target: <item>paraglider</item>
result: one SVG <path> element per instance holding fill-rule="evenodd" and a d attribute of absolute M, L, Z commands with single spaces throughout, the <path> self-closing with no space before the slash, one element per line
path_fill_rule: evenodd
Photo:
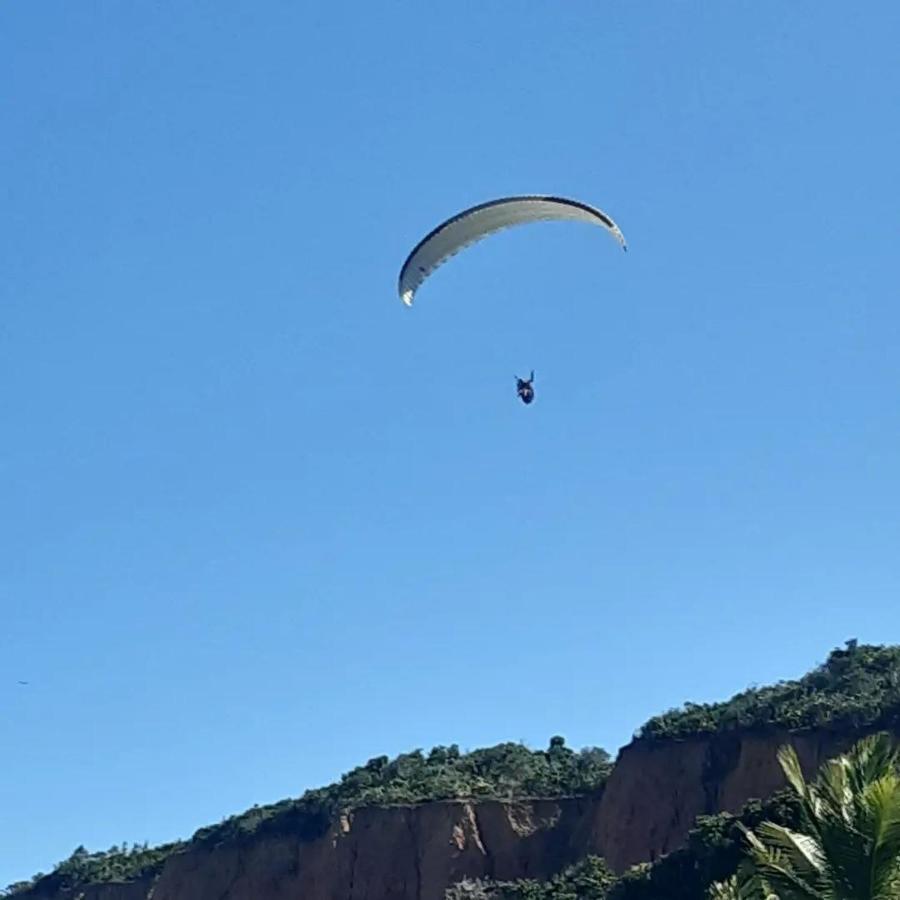
<path fill-rule="evenodd" d="M 533 401 L 534 397 L 533 380 L 534 382 L 534 371 L 532 371 L 528 380 L 522 379 L 516 376 L 517 384 L 517 394 L 522 401 L 527 405 Z"/>
<path fill-rule="evenodd" d="M 623 234 L 613 220 L 600 210 L 578 201 L 558 197 L 538 195 L 525 195 L 494 200 L 470 208 L 448 219 L 434 229 L 415 246 L 401 268 L 398 284 L 398 292 L 404 304 L 412 306 L 415 293 L 428 276 L 455 254 L 488 236 L 514 226 L 542 221 L 577 221 L 603 227 L 623 248 L 627 249 Z"/>
<path fill-rule="evenodd" d="M 503 198 L 476 205 L 449 218 L 426 235 L 412 250 L 401 268 L 398 281 L 398 294 L 407 308 L 412 306 L 416 292 L 430 274 L 455 254 L 488 236 L 511 227 L 542 221 L 575 221 L 602 227 L 619 243 L 623 250 L 627 249 L 624 236 L 614 221 L 602 211 L 579 201 L 548 195 L 523 195 Z M 517 396 L 528 406 L 534 401 L 533 371 L 529 380 L 517 378 Z"/>

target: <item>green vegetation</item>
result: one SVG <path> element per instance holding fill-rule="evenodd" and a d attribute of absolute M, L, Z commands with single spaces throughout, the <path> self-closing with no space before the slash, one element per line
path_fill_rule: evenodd
<path fill-rule="evenodd" d="M 198 830 L 193 840 L 206 843 L 237 839 L 250 834 L 288 831 L 314 838 L 324 832 L 335 815 L 343 811 L 364 806 L 396 805 L 455 799 L 509 799 L 583 795 L 601 788 L 613 767 L 608 753 L 596 747 L 575 752 L 566 747 L 562 737 L 553 737 L 547 751 L 533 751 L 518 743 L 507 743 L 463 754 L 456 745 L 435 747 L 427 755 L 418 750 L 389 760 L 386 756 L 378 757 L 344 775 L 339 782 L 324 788 L 308 791 L 300 798 L 264 807 L 255 807 L 218 825 Z"/>
<path fill-rule="evenodd" d="M 465 880 L 450 888 L 445 894 L 446 900 L 604 900 L 617 879 L 601 857 L 589 856 L 546 881 L 531 879 L 502 882 L 481 879 Z"/>
<path fill-rule="evenodd" d="M 191 844 L 212 844 L 245 839 L 261 834 L 290 833 L 310 841 L 324 834 L 337 814 L 364 806 L 408 804 L 450 799 L 516 799 L 583 795 L 601 788 L 613 767 L 609 755 L 600 748 L 588 748 L 577 752 L 567 748 L 562 737 L 553 737 L 546 751 L 533 751 L 518 743 L 507 743 L 463 754 L 456 745 L 436 747 L 426 754 L 419 750 L 390 759 L 380 756 L 344 775 L 338 783 L 306 792 L 302 797 L 266 806 L 256 806 L 217 825 L 198 830 L 188 844 L 174 843 L 159 847 L 113 848 L 107 852 L 89 853 L 81 846 L 50 875 L 9 886 L 6 896 L 24 893 L 40 879 L 43 884 L 70 887 L 91 883 L 134 880 L 157 873 L 169 855 Z"/>
<path fill-rule="evenodd" d="M 709 897 L 718 900 L 765 900 L 773 896 L 783 900 L 807 900 L 811 898 L 850 900 L 895 900 L 900 894 L 900 758 L 889 734 L 881 733 L 861 739 L 849 752 L 823 764 L 815 783 L 806 783 L 795 751 L 789 744 L 779 751 L 779 762 L 800 806 L 800 830 L 768 821 L 744 832 L 748 843 L 747 854 L 734 877 L 712 886 Z"/>
<path fill-rule="evenodd" d="M 900 647 L 860 645 L 850 640 L 844 649 L 834 649 L 825 663 L 799 680 L 781 682 L 773 686 L 749 689 L 722 703 L 708 704 L 689 704 L 650 719 L 638 733 L 638 737 L 649 740 L 674 738 L 736 730 L 833 728 L 841 729 L 886 728 L 900 723 Z"/>
<path fill-rule="evenodd" d="M 90 852 L 80 845 L 69 858 L 57 865 L 50 875 L 37 875 L 29 881 L 17 883 L 8 887 L 1 895 L 9 897 L 24 893 L 40 881 L 45 888 L 56 890 L 69 888 L 90 883 L 134 881 L 155 876 L 161 869 L 165 859 L 181 847 L 178 842 L 151 848 L 147 844 L 114 846 L 106 851 Z"/>

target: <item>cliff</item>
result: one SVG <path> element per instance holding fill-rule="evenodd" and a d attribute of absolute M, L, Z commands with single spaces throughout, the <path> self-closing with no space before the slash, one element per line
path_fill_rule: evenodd
<path fill-rule="evenodd" d="M 217 846 L 192 846 L 170 857 L 155 883 L 92 885 L 87 892 L 36 889 L 19 896 L 35 900 L 158 900 L 307 900 L 441 900 L 446 887 L 467 875 L 513 878 L 522 876 L 547 877 L 576 851 L 570 839 L 587 820 L 592 800 L 576 798 L 519 803 L 483 802 L 438 802 L 409 807 L 366 808 L 338 818 L 323 836 L 310 840 L 291 834 L 234 841 Z"/>
<path fill-rule="evenodd" d="M 605 790 L 592 797 L 507 803 L 497 801 L 428 803 L 414 806 L 364 808 L 336 819 L 322 836 L 312 838 L 290 833 L 227 841 L 216 846 L 192 845 L 170 857 L 155 882 L 96 885 L 73 891 L 38 887 L 19 896 L 28 900 L 382 900 L 442 900 L 446 887 L 465 877 L 489 877 L 502 880 L 526 877 L 544 878 L 589 852 L 604 856 L 614 870 L 621 871 L 633 863 L 655 859 L 680 846 L 697 815 L 723 811 L 737 812 L 749 798 L 765 798 L 784 784 L 775 754 L 779 745 L 791 741 L 809 775 L 826 759 L 848 748 L 860 733 L 821 731 L 793 734 L 782 732 L 717 734 L 680 740 L 636 740 L 622 750 Z"/>
<path fill-rule="evenodd" d="M 778 729 L 765 732 L 721 733 L 698 737 L 657 741 L 636 740 L 622 750 L 602 798 L 593 811 L 588 836 L 584 842 L 589 851 L 602 855 L 616 872 L 636 863 L 655 860 L 681 846 L 697 816 L 726 811 L 736 814 L 749 799 L 766 799 L 785 784 L 776 756 L 779 746 L 789 743 L 795 747 L 807 777 L 814 776 L 822 762 L 848 749 L 863 732 L 821 730 L 793 733 Z"/>

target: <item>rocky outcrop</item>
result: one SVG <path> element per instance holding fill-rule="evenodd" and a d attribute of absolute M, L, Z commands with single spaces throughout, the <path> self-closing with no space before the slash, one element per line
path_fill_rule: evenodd
<path fill-rule="evenodd" d="M 467 876 L 506 879 L 547 876 L 588 853 L 602 854 L 617 872 L 637 862 L 653 860 L 681 845 L 697 815 L 738 810 L 750 798 L 766 798 L 784 784 L 775 753 L 783 742 L 793 743 L 806 772 L 812 775 L 823 761 L 848 748 L 858 734 L 819 731 L 803 733 L 735 733 L 651 742 L 637 740 L 622 750 L 605 791 L 594 797 L 520 802 L 442 802 L 411 806 L 361 809 L 334 820 L 324 835 L 314 839 L 293 833 L 253 837 L 216 846 L 193 845 L 169 858 L 155 884 L 100 885 L 74 892 L 31 890 L 21 900 L 442 900 L 446 887 Z"/>

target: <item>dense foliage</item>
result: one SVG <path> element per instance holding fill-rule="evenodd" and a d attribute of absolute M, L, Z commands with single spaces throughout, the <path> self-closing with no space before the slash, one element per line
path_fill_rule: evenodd
<path fill-rule="evenodd" d="M 165 859 L 180 848 L 181 844 L 173 843 L 154 847 L 146 845 L 114 846 L 106 851 L 90 852 L 80 845 L 65 862 L 58 863 L 51 875 L 37 875 L 32 880 L 11 885 L 3 892 L 3 896 L 13 896 L 29 889 L 41 880 L 43 887 L 58 890 L 90 883 L 132 881 L 154 876 L 161 869 Z"/>
<path fill-rule="evenodd" d="M 546 751 L 533 751 L 519 743 L 507 743 L 463 754 L 456 745 L 436 747 L 426 754 L 419 750 L 390 759 L 382 755 L 344 775 L 338 783 L 308 791 L 302 797 L 252 809 L 194 833 L 191 843 L 214 844 L 256 835 L 289 832 L 311 840 L 323 834 L 337 814 L 363 806 L 406 804 L 449 799 L 510 799 L 582 795 L 601 788 L 613 767 L 609 755 L 600 748 L 572 751 L 561 737 L 553 737 Z M 178 843 L 156 848 L 116 848 L 100 853 L 89 853 L 81 847 L 42 880 L 63 886 L 109 881 L 127 881 L 153 874 L 170 854 L 187 845 Z M 7 887 L 7 895 L 21 893 L 33 886 L 38 878 Z"/>
<path fill-rule="evenodd" d="M 446 900 L 604 900 L 617 879 L 601 857 L 589 856 L 548 880 L 524 879 L 507 882 L 477 879 L 467 879 L 451 887 L 445 894 Z"/>
<path fill-rule="evenodd" d="M 649 739 L 675 738 L 740 729 L 778 729 L 798 730 L 816 728 L 860 729 L 870 727 L 890 727 L 900 722 L 900 648 L 858 644 L 850 640 L 844 649 L 835 649 L 823 664 L 799 680 L 785 681 L 769 687 L 748 689 L 724 703 L 704 704 L 689 704 L 650 719 L 638 733 L 638 737 Z"/>
<path fill-rule="evenodd" d="M 250 833 L 289 830 L 314 837 L 323 832 L 336 814 L 344 810 L 365 806 L 406 804 L 449 799 L 505 799 L 570 796 L 590 793 L 603 785 L 612 767 L 609 755 L 600 748 L 589 748 L 576 752 L 566 747 L 563 738 L 554 737 L 546 751 L 533 751 L 518 743 L 507 743 L 463 754 L 456 745 L 435 747 L 427 754 L 417 750 L 389 760 L 386 756 L 378 757 L 344 775 L 340 781 L 327 787 L 306 792 L 301 798 L 251 810 L 195 833 L 194 841 L 215 842 L 237 838 Z"/>

